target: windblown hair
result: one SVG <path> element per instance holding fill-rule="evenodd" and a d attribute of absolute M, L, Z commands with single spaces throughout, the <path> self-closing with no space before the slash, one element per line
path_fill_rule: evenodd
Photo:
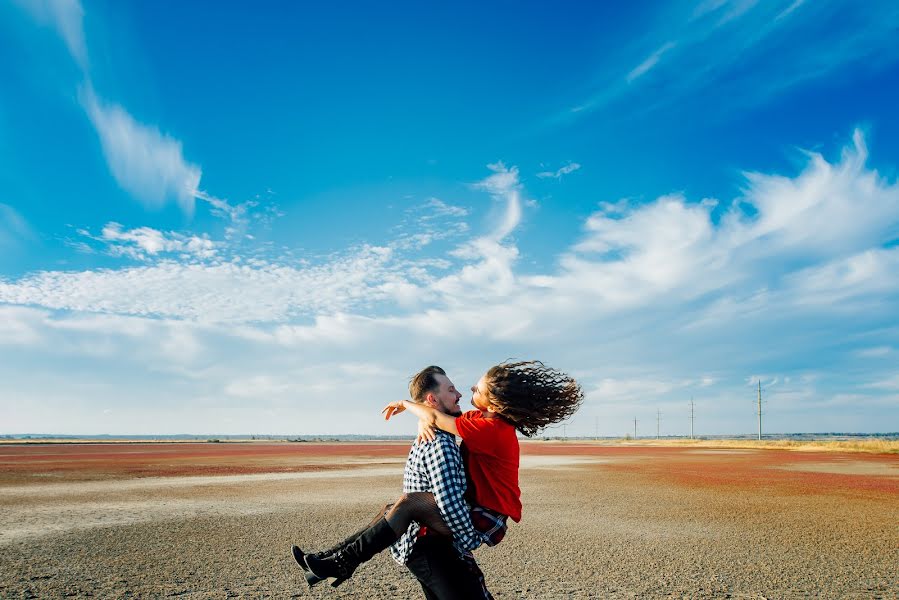
<path fill-rule="evenodd" d="M 430 392 L 437 392 L 439 389 L 439 383 L 434 375 L 446 375 L 445 371 L 441 367 L 432 365 L 425 368 L 412 377 L 409 384 L 409 391 L 412 401 L 418 403 L 423 403 L 426 395 Z"/>
<path fill-rule="evenodd" d="M 520 362 L 504 362 L 489 369 L 485 378 L 486 392 L 493 409 L 520 432 L 524 435 L 530 437 L 549 425 L 563 421 L 571 416 L 576 412 L 584 398 L 580 385 L 571 377 L 566 374 L 548 367 L 539 361 L 522 361 Z"/>

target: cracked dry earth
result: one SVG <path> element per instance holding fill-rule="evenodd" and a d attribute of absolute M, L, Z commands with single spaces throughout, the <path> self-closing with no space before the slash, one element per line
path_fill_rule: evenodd
<path fill-rule="evenodd" d="M 475 552 L 495 598 L 899 598 L 899 460 L 898 456 L 758 450 L 712 450 L 535 442 L 523 444 L 522 486 L 524 515 L 499 546 Z M 411 575 L 382 553 L 340 588 L 308 589 L 287 550 L 292 543 L 318 550 L 352 532 L 399 492 L 407 444 L 327 443 L 184 444 L 0 445 L 0 598 L 96 597 L 101 598 L 420 598 L 421 592 Z"/>

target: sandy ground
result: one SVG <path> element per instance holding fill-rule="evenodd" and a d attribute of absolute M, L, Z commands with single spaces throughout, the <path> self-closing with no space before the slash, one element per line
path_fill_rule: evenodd
<path fill-rule="evenodd" d="M 475 552 L 496 598 L 899 598 L 899 458 L 895 456 L 761 450 L 715 451 L 680 448 L 525 443 L 521 479 L 525 515 L 499 546 Z M 0 447 L 0 598 L 108 597 L 259 598 L 421 598 L 415 579 L 385 554 L 377 557 L 340 588 L 308 589 L 287 551 L 293 542 L 311 550 L 325 547 L 368 521 L 376 508 L 398 495 L 406 444 L 168 444 L 163 447 L 145 444 L 125 447 Z"/>

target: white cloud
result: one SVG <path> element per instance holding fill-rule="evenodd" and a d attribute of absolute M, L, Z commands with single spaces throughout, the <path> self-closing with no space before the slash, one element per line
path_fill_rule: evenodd
<path fill-rule="evenodd" d="M 39 325 L 45 313 L 30 308 L 15 306 L 5 306 L 0 303 L 0 345 L 23 346 L 31 346 L 41 341 L 42 337 L 39 332 Z"/>
<path fill-rule="evenodd" d="M 517 247 L 504 241 L 518 226 L 522 217 L 521 186 L 517 167 L 508 168 L 501 162 L 488 165 L 493 174 L 474 184 L 473 188 L 487 191 L 499 207 L 500 216 L 487 234 L 460 245 L 449 254 L 455 257 L 470 262 L 457 271 L 435 281 L 432 287 L 449 303 L 457 306 L 488 297 L 506 297 L 515 290 L 517 285 L 513 266 L 519 255 Z"/>
<path fill-rule="evenodd" d="M 810 154 L 809 166 L 796 178 L 756 173 L 747 174 L 747 187 L 740 201 L 753 207 L 754 215 L 749 217 L 736 202 L 715 227 L 709 203 L 692 204 L 680 195 L 662 197 L 653 202 L 609 213 L 605 208 L 590 216 L 585 225 L 586 236 L 561 258 L 562 272 L 556 276 L 535 278 L 535 283 L 562 291 L 594 294 L 607 306 L 627 306 L 651 301 L 663 294 L 695 299 L 718 289 L 762 299 L 757 292 L 766 286 L 789 293 L 790 302 L 834 299 L 869 292 L 885 292 L 897 288 L 894 278 L 888 276 L 899 255 L 896 250 L 878 247 L 892 239 L 899 224 L 899 187 L 865 167 L 867 154 L 861 132 L 855 132 L 852 146 L 844 150 L 840 163 L 830 164 L 820 154 Z"/>
<path fill-rule="evenodd" d="M 537 358 L 578 374 L 590 396 L 584 411 L 569 424 L 569 433 L 593 433 L 595 416 L 604 416 L 604 433 L 627 431 L 626 419 L 652 420 L 659 405 L 672 425 L 692 394 L 703 408 L 703 431 L 752 431 L 755 378 L 763 377 L 772 422 L 790 429 L 788 413 L 842 394 L 865 393 L 866 426 L 875 431 L 891 408 L 880 396 L 895 393 L 889 365 L 864 348 L 894 348 L 896 332 L 882 325 L 892 320 L 899 292 L 897 248 L 889 246 L 899 223 L 899 187 L 868 168 L 860 134 L 836 162 L 811 154 L 807 166 L 794 176 L 750 173 L 742 196 L 714 220 L 715 204 L 673 194 L 643 204 L 622 202 L 599 210 L 583 223 L 583 235 L 561 250 L 556 264 L 537 274 L 521 274 L 518 262 L 522 253 L 512 235 L 521 222 L 522 187 L 516 169 L 495 164 L 479 188 L 492 196 L 497 214 L 483 235 L 461 243 L 449 260 L 405 254 L 402 245 L 368 246 L 307 263 L 244 257 L 238 262 L 159 258 L 189 240 L 189 234 L 112 226 L 100 238 L 138 250 L 156 261 L 143 267 L 75 272 L 51 271 L 0 281 L 0 304 L 17 305 L 1 314 L 0 341 L 7 348 L 95 357 L 105 373 L 119 373 L 108 365 L 138 363 L 149 372 L 166 374 L 167 393 L 235 420 L 232 426 L 220 419 L 218 431 L 269 423 L 268 431 L 283 430 L 291 418 L 312 428 L 325 427 L 326 418 L 304 422 L 304 407 L 314 405 L 330 416 L 337 397 L 346 411 L 360 411 L 345 431 L 390 432 L 366 416 L 367 405 L 403 393 L 407 377 L 420 363 L 444 363 L 461 387 L 472 383 L 486 366 L 510 357 Z M 837 356 L 822 353 L 837 340 L 864 340 Z M 13 377 L 24 398 L 31 383 L 0 363 L 0 376 Z M 336 365 L 369 365 L 374 356 L 384 365 L 341 373 Z M 273 411 L 269 422 L 249 411 L 253 407 Z M 839 379 L 827 365 L 846 364 Z M 808 429 L 805 419 L 791 429 Z M 447 222 L 464 216 L 445 214 Z"/>
<path fill-rule="evenodd" d="M 465 234 L 469 228 L 468 223 L 462 219 L 468 216 L 470 212 L 468 208 L 449 204 L 435 197 L 431 197 L 424 203 L 406 210 L 407 216 L 396 231 L 402 232 L 390 243 L 390 247 L 399 250 L 420 250 L 426 246 L 438 241 L 457 238 Z"/>
<path fill-rule="evenodd" d="M 646 27 L 644 36 L 615 54 L 622 59 L 602 64 L 599 80 L 607 82 L 584 100 L 553 118 L 552 122 L 564 122 L 613 105 L 620 118 L 636 110 L 652 110 L 664 105 L 688 100 L 708 91 L 720 94 L 720 101 L 706 104 L 726 109 L 760 103 L 786 89 L 850 68 L 876 68 L 899 60 L 899 50 L 894 42 L 899 15 L 891 2 L 858 3 L 847 0 L 818 3 L 790 2 L 759 2 L 755 0 L 711 0 L 681 14 L 658 19 L 658 25 Z M 647 84 L 664 93 L 647 93 Z M 647 48 L 655 48 L 647 57 Z"/>
<path fill-rule="evenodd" d="M 21 214 L 12 207 L 6 204 L 0 203 L 0 247 L 12 245 L 22 240 L 32 239 L 35 235 L 28 223 Z"/>
<path fill-rule="evenodd" d="M 561 179 L 565 175 L 569 174 L 581 168 L 581 165 L 577 163 L 570 163 L 554 171 L 545 171 L 537 173 L 537 178 L 548 178 Z"/>
<path fill-rule="evenodd" d="M 16 2 L 30 13 L 35 20 L 42 24 L 53 26 L 63 39 L 70 53 L 82 69 L 86 69 L 88 61 L 87 51 L 83 26 L 84 11 L 79 0 L 16 0 Z"/>
<path fill-rule="evenodd" d="M 281 396 L 292 391 L 294 394 L 301 393 L 299 387 L 295 388 L 288 382 L 282 378 L 264 375 L 259 375 L 232 381 L 225 386 L 224 391 L 227 395 L 247 399 L 263 399 Z"/>
<path fill-rule="evenodd" d="M 899 373 L 871 383 L 865 386 L 866 388 L 892 391 L 899 391 Z"/>
<path fill-rule="evenodd" d="M 304 268 L 262 261 L 256 266 L 231 263 L 210 264 L 163 261 L 151 266 L 120 269 L 73 272 L 42 272 L 24 277 L 14 284 L 0 281 L 0 301 L 12 304 L 37 305 L 60 310 L 85 311 L 131 315 L 160 316 L 209 322 L 284 321 L 297 316 L 333 311 L 390 300 L 396 292 L 389 284 L 402 280 L 402 268 L 390 265 L 391 253 L 385 248 L 367 246 L 350 255 L 341 257 L 326 265 Z M 154 249 L 171 241 L 140 233 L 134 236 L 141 242 Z M 176 241 L 177 245 L 192 241 Z"/>
<path fill-rule="evenodd" d="M 644 378 L 638 379 L 626 379 L 604 378 L 591 390 L 587 392 L 587 399 L 596 398 L 598 402 L 606 404 L 622 404 L 648 397 L 653 397 L 667 394 L 677 389 L 685 387 L 690 382 L 678 381 L 669 381 L 653 380 Z"/>
<path fill-rule="evenodd" d="M 439 199 L 431 197 L 425 205 L 426 208 L 433 212 L 429 215 L 421 217 L 424 218 L 454 217 L 459 218 L 465 217 L 469 215 L 469 210 L 463 207 L 450 205 Z"/>
<path fill-rule="evenodd" d="M 630 83 L 642 76 L 652 69 L 659 61 L 663 55 L 676 46 L 675 42 L 667 42 L 660 47 L 636 67 L 629 72 L 626 77 L 626 81 Z"/>
<path fill-rule="evenodd" d="M 866 151 L 859 132 L 839 163 L 830 164 L 819 155 L 810 155 L 809 165 L 797 178 L 749 173 L 744 196 L 714 225 L 711 218 L 712 203 L 691 203 L 680 195 L 664 196 L 651 203 L 598 210 L 584 223 L 584 236 L 559 256 L 559 268 L 554 272 L 521 277 L 515 271 L 519 248 L 507 239 L 521 221 L 521 189 L 517 169 L 491 164 L 492 174 L 475 186 L 494 197 L 500 216 L 487 234 L 463 243 L 450 254 L 462 264 L 438 260 L 404 258 L 400 252 L 417 246 L 399 243 L 391 247 L 363 247 L 319 265 L 297 266 L 260 258 L 239 263 L 185 264 L 164 261 L 151 267 L 77 273 L 47 272 L 0 284 L 0 301 L 41 305 L 59 309 L 163 315 L 217 321 L 286 321 L 296 316 L 383 305 L 389 313 L 418 307 L 485 308 L 484 301 L 507 303 L 512 297 L 525 313 L 549 315 L 568 311 L 572 318 L 607 315 L 648 305 L 664 297 L 669 302 L 689 302 L 707 298 L 688 314 L 709 324 L 762 308 L 776 300 L 786 309 L 813 301 L 836 302 L 858 295 L 891 293 L 897 286 L 890 274 L 897 266 L 899 250 L 875 247 L 888 241 L 899 223 L 899 188 L 865 167 Z M 149 228 L 124 229 L 112 222 L 98 239 L 148 259 L 172 252 L 200 258 L 215 257 L 219 241 Z M 748 204 L 754 208 L 751 218 L 739 206 Z M 443 213 L 462 214 L 434 204 Z"/>
<path fill-rule="evenodd" d="M 81 95 L 83 105 L 100 138 L 101 146 L 108 165 L 114 177 L 121 187 L 149 207 L 158 209 L 171 199 L 175 200 L 185 214 L 192 215 L 201 177 L 201 168 L 184 160 L 180 141 L 160 132 L 157 128 L 139 123 L 121 106 L 106 103 L 97 97 L 90 87 L 85 87 Z"/>
<path fill-rule="evenodd" d="M 104 226 L 99 236 L 91 236 L 85 229 L 78 232 L 98 242 L 106 243 L 106 251 L 113 256 L 125 256 L 138 260 L 146 260 L 172 254 L 179 255 L 183 258 L 211 259 L 217 256 L 217 250 L 221 243 L 212 240 L 205 236 L 187 235 L 176 232 L 164 232 L 148 227 L 141 227 L 123 231 L 121 224 L 110 222 Z"/>
<path fill-rule="evenodd" d="M 227 220 L 230 224 L 225 230 L 226 238 L 230 240 L 247 239 L 254 239 L 254 237 L 246 232 L 252 223 L 259 225 L 267 226 L 275 219 L 284 215 L 274 203 L 263 203 L 258 194 L 254 200 L 250 200 L 237 204 L 233 204 L 224 199 L 215 197 L 202 190 L 196 190 L 195 198 L 209 204 L 211 215 Z M 268 189 L 266 193 L 269 197 L 275 194 Z"/>
<path fill-rule="evenodd" d="M 899 290 L 899 280 L 894 276 L 899 270 L 899 248 L 870 250 L 806 269 L 787 277 L 787 282 L 792 288 L 798 300 L 804 304 L 831 305 L 862 297 L 884 298 Z"/>
<path fill-rule="evenodd" d="M 496 242 L 500 242 L 514 230 L 520 222 L 522 215 L 520 192 L 521 188 L 517 167 L 507 168 L 502 162 L 488 165 L 488 167 L 494 173 L 481 181 L 474 184 L 474 188 L 485 190 L 497 201 L 505 205 L 502 215 L 494 229 L 487 237 Z"/>
<path fill-rule="evenodd" d="M 40 23 L 53 25 L 66 44 L 71 54 L 83 72 L 86 82 L 80 92 L 80 99 L 83 107 L 99 136 L 103 153 L 112 175 L 122 188 L 150 208 L 158 209 L 170 200 L 174 200 L 186 215 L 193 215 L 195 197 L 207 200 L 218 210 L 223 210 L 222 202 L 197 190 L 202 174 L 200 167 L 186 161 L 182 154 L 182 145 L 180 141 L 160 131 L 157 127 L 140 123 L 121 106 L 99 98 L 94 91 L 89 71 L 83 23 L 84 11 L 79 0 L 18 0 L 20 4 Z"/>
<path fill-rule="evenodd" d="M 804 4 L 805 0 L 794 0 L 791 4 L 777 15 L 774 19 L 779 20 L 785 18 L 797 10 L 800 6 Z"/>
<path fill-rule="evenodd" d="M 893 349 L 889 346 L 875 346 L 877 347 L 862 348 L 857 350 L 856 352 L 859 356 L 867 358 L 878 358 L 886 356 L 892 353 Z"/>

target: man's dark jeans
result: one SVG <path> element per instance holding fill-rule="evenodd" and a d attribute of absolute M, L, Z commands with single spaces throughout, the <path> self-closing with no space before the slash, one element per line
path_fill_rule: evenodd
<path fill-rule="evenodd" d="M 420 582 L 427 600 L 467 600 L 484 598 L 484 592 L 479 577 L 460 556 L 452 545 L 450 538 L 436 535 L 427 535 L 417 540 L 406 564 L 407 568 L 413 573 Z"/>

